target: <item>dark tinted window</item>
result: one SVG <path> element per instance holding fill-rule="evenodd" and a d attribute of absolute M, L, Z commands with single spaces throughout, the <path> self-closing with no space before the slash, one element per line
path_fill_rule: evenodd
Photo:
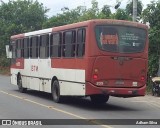
<path fill-rule="evenodd" d="M 40 59 L 41 58 L 45 58 L 49 57 L 49 35 L 47 34 L 48 35 L 44 35 L 40 36 L 40 41 L 39 54 Z"/>
<path fill-rule="evenodd" d="M 22 58 L 23 56 L 24 50 L 23 39 L 20 39 L 16 40 L 16 57 L 18 58 Z"/>
<path fill-rule="evenodd" d="M 16 58 L 16 44 L 17 46 L 16 41 L 11 41 L 12 53 L 12 58 Z"/>
<path fill-rule="evenodd" d="M 85 49 L 85 43 L 86 33 L 85 29 L 79 29 L 77 32 L 77 55 L 78 57 L 82 57 L 84 55 Z"/>
<path fill-rule="evenodd" d="M 128 53 L 142 52 L 144 48 L 145 45 L 146 35 L 147 37 L 146 32 L 144 29 L 132 27 L 126 26 L 97 26 L 96 29 L 96 37 L 98 45 L 102 50 L 104 50 L 113 52 Z"/>
<path fill-rule="evenodd" d="M 50 56 L 53 57 L 61 57 L 61 46 L 62 34 L 60 33 L 54 33 L 53 35 L 52 33 L 50 40 L 51 38 L 50 47 Z"/>
<path fill-rule="evenodd" d="M 33 58 L 37 58 L 38 56 L 38 36 L 34 36 L 36 37 L 31 37 L 30 40 L 30 57 Z"/>
<path fill-rule="evenodd" d="M 29 38 L 24 38 L 23 43 L 24 41 L 23 45 L 24 43 L 24 58 L 28 58 L 29 56 Z"/>
<path fill-rule="evenodd" d="M 74 30 L 70 31 L 68 31 L 63 33 L 63 39 L 64 37 L 62 49 L 63 55 L 65 57 L 74 57 L 75 55 L 75 50 L 76 36 L 76 31 Z"/>

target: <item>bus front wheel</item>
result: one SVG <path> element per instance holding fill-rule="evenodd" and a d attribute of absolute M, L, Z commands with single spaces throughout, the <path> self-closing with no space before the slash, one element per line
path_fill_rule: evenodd
<path fill-rule="evenodd" d="M 17 81 L 18 88 L 21 93 L 25 93 L 27 90 L 27 88 L 24 88 L 22 85 L 22 81 L 21 76 L 18 76 Z"/>
<path fill-rule="evenodd" d="M 60 96 L 60 88 L 58 80 L 54 80 L 52 86 L 51 90 L 53 99 L 56 103 L 60 103 L 62 100 L 62 96 Z"/>
<path fill-rule="evenodd" d="M 96 95 L 92 95 L 90 96 L 91 100 L 92 103 L 97 104 L 102 104 L 106 103 L 109 99 L 109 95 L 98 94 Z"/>

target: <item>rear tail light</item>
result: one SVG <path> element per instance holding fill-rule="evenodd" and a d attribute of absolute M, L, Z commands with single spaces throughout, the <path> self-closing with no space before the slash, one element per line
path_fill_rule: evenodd
<path fill-rule="evenodd" d="M 99 70 L 96 68 L 92 71 L 94 71 L 93 78 L 95 80 L 99 79 L 98 78 L 98 74 Z"/>
<path fill-rule="evenodd" d="M 98 79 L 98 75 L 96 74 L 94 74 L 93 77 L 94 80 L 97 80 Z"/>
<path fill-rule="evenodd" d="M 143 76 L 141 76 L 141 81 L 145 81 L 145 77 Z"/>
<path fill-rule="evenodd" d="M 141 76 L 140 80 L 144 82 L 145 80 L 145 74 L 146 70 L 144 69 L 142 69 L 141 72 Z"/>

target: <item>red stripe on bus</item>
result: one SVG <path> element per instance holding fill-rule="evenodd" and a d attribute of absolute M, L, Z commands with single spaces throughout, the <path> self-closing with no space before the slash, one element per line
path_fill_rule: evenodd
<path fill-rule="evenodd" d="M 86 60 L 84 59 L 63 59 L 53 58 L 55 59 L 51 59 L 51 67 L 54 68 L 58 68 L 73 69 L 85 69 L 86 65 Z"/>
<path fill-rule="evenodd" d="M 24 59 L 16 59 L 16 62 L 13 64 L 11 64 L 11 68 L 20 69 L 24 69 Z"/>

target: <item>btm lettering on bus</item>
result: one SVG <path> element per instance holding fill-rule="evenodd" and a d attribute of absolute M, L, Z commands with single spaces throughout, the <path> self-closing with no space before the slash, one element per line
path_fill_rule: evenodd
<path fill-rule="evenodd" d="M 31 65 L 31 71 L 36 72 L 38 71 L 38 66 L 34 65 Z"/>

